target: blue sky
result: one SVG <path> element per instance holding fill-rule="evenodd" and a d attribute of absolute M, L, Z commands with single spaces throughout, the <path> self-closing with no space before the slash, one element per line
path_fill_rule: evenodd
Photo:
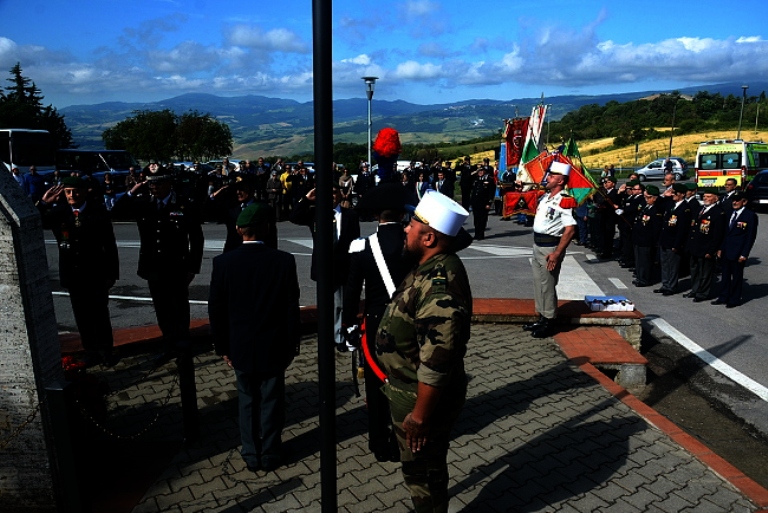
<path fill-rule="evenodd" d="M 338 0 L 333 3 L 333 80 L 335 98 L 365 97 L 362 75 L 379 76 L 374 98 L 428 104 L 487 98 L 502 100 L 530 97 L 636 91 L 764 79 L 768 74 L 768 1 L 760 0 L 686 2 L 647 0 L 641 2 L 554 0 L 549 2 L 470 0 Z M 312 2 L 308 0 L 191 0 L 0 0 L 0 70 L 9 70 L 17 61 L 54 107 L 115 101 L 155 101 L 190 92 L 203 92 L 223 96 L 260 95 L 308 101 L 312 96 Z"/>

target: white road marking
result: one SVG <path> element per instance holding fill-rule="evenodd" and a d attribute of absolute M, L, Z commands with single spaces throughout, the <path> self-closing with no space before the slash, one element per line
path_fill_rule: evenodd
<path fill-rule="evenodd" d="M 628 289 L 628 287 L 618 278 L 608 278 L 609 281 L 618 289 Z"/>
<path fill-rule="evenodd" d="M 768 401 L 768 388 L 758 383 L 721 360 L 694 342 L 663 319 L 655 319 L 650 322 L 673 340 L 684 347 L 692 354 L 701 359 L 710 366 L 738 384 L 754 393 L 764 401 Z"/>
<path fill-rule="evenodd" d="M 567 255 L 563 261 L 559 281 L 557 288 L 558 295 L 558 299 L 579 300 L 583 300 L 585 295 L 594 295 L 598 296 L 605 295 L 598 285 L 592 280 L 573 256 Z"/>
<path fill-rule="evenodd" d="M 505 256 L 509 257 L 526 256 L 530 256 L 532 249 L 527 247 L 492 246 L 480 245 L 473 244 L 466 249 L 481 252 L 496 256 Z"/>

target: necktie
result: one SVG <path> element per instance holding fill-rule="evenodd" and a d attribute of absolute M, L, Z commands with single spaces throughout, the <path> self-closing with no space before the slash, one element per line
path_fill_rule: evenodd
<path fill-rule="evenodd" d="M 732 217 L 729 224 L 729 229 L 731 229 L 735 226 L 737 218 L 738 218 L 738 212 L 736 211 L 734 211 L 732 215 Z"/>

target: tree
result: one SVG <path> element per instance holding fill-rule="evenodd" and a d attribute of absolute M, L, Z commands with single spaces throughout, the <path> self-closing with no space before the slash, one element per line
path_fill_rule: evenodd
<path fill-rule="evenodd" d="M 168 109 L 161 111 L 135 111 L 134 116 L 120 122 L 103 132 L 102 137 L 107 149 L 125 149 L 138 159 L 145 161 L 156 160 L 162 162 L 170 162 L 176 160 L 184 160 L 207 159 L 231 155 L 233 140 L 229 126 L 216 120 L 208 114 L 202 115 L 195 111 L 178 116 Z"/>
<path fill-rule="evenodd" d="M 10 71 L 12 77 L 6 80 L 13 84 L 0 91 L 0 126 L 12 128 L 43 129 L 50 133 L 53 141 L 57 148 L 70 148 L 74 146 L 71 133 L 64 120 L 64 116 L 59 114 L 56 108 L 51 105 L 43 106 L 43 96 L 35 84 L 28 78 L 23 76 L 21 65 L 17 62 Z"/>

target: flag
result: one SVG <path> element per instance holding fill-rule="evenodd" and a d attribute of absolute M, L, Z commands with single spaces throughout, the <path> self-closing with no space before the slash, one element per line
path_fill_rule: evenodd
<path fill-rule="evenodd" d="M 568 181 L 567 188 L 570 195 L 574 198 L 578 205 L 581 205 L 598 187 L 590 175 L 583 171 L 583 166 L 577 164 L 573 162 L 570 157 L 564 153 L 556 156 L 556 160 L 571 165 L 571 170 Z M 578 149 L 573 141 L 573 149 L 578 156 Z M 572 138 L 566 146 L 566 152 L 572 140 Z"/>
<path fill-rule="evenodd" d="M 518 175 L 518 180 L 528 184 L 541 184 L 543 181 L 551 163 L 555 159 L 555 155 L 545 151 L 537 153 L 524 164 L 520 168 Z"/>
<path fill-rule="evenodd" d="M 544 190 L 537 190 L 525 192 L 511 190 L 504 193 L 503 212 L 503 217 L 508 217 L 519 214 L 535 215 L 538 203 L 538 199 L 544 194 Z"/>
<path fill-rule="evenodd" d="M 511 121 L 506 120 L 504 139 L 507 150 L 507 157 L 506 161 L 507 167 L 514 167 L 520 164 L 523 151 L 525 138 L 527 133 L 529 120 L 528 118 L 516 118 Z"/>

